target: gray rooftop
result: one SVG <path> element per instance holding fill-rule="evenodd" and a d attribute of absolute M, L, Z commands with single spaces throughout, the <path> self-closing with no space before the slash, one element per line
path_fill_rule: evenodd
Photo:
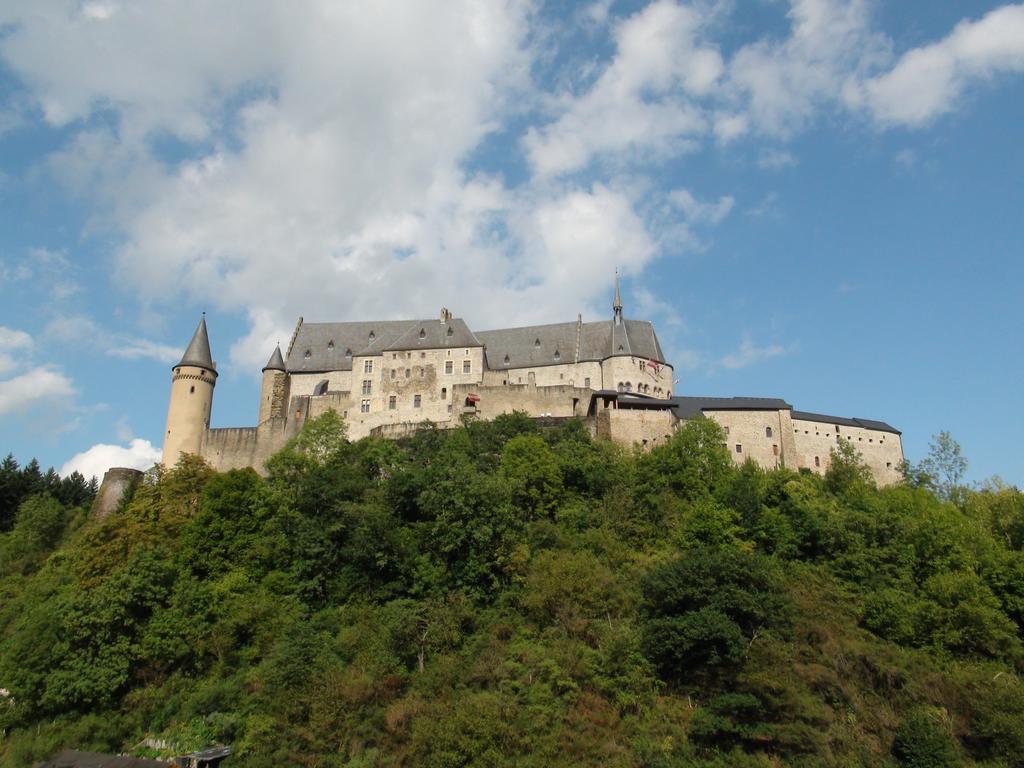
<path fill-rule="evenodd" d="M 186 365 L 204 368 L 212 372 L 216 372 L 215 365 L 212 358 L 205 317 L 204 313 L 194 334 L 178 366 Z"/>
<path fill-rule="evenodd" d="M 792 418 L 809 421 L 826 423 L 835 425 L 857 427 L 901 435 L 901 431 L 882 421 L 852 417 L 841 417 L 801 411 L 792 411 Z"/>
<path fill-rule="evenodd" d="M 268 370 L 285 371 L 286 369 L 280 347 L 278 344 L 274 352 L 270 358 L 266 366 L 262 369 L 264 372 Z"/>
<path fill-rule="evenodd" d="M 699 415 L 704 411 L 727 410 L 792 410 L 792 406 L 784 400 L 779 398 L 731 397 L 687 397 L 682 396 L 673 398 L 676 404 L 674 411 L 678 419 L 689 419 Z"/>
<path fill-rule="evenodd" d="M 477 336 L 485 345 L 488 367 L 493 370 L 550 365 L 575 361 L 577 322 L 555 324 L 521 327 L 478 332 Z M 599 361 L 617 355 L 632 355 L 662 363 L 666 363 L 652 324 L 648 321 L 624 319 L 618 327 L 613 320 L 581 323 L 579 361 Z"/>
<path fill-rule="evenodd" d="M 427 320 L 403 320 L 319 323 L 302 323 L 291 346 L 286 369 L 293 373 L 351 370 L 353 357 L 382 354 L 389 351 L 402 351 L 420 349 L 469 348 L 482 346 L 481 342 L 473 333 L 462 319 L 451 318 L 444 321 L 435 318 Z"/>

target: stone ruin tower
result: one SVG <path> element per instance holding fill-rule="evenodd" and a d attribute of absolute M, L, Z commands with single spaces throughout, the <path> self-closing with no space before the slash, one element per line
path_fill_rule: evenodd
<path fill-rule="evenodd" d="M 286 416 L 286 410 L 289 394 L 289 382 L 285 364 L 279 344 L 267 364 L 262 370 L 261 396 L 258 419 L 258 424 L 262 424 L 272 418 L 281 418 Z"/>
<path fill-rule="evenodd" d="M 174 467 L 183 453 L 200 454 L 204 433 L 209 427 L 214 389 L 217 377 L 216 366 L 212 359 L 204 312 L 196 330 L 180 362 L 173 367 L 171 389 L 163 447 L 162 462 L 165 467 Z"/>

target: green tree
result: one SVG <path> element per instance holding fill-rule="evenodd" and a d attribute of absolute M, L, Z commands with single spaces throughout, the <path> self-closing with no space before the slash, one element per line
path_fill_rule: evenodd
<path fill-rule="evenodd" d="M 954 768 L 961 764 L 955 742 L 947 729 L 939 720 L 939 713 L 919 709 L 912 712 L 901 722 L 894 739 L 892 751 L 902 768 Z"/>
<path fill-rule="evenodd" d="M 920 464 L 920 469 L 930 477 L 934 491 L 945 500 L 959 502 L 962 495 L 962 482 L 967 469 L 968 463 L 962 453 L 960 445 L 953 439 L 948 431 L 942 431 L 937 435 L 932 436 L 927 457 Z"/>

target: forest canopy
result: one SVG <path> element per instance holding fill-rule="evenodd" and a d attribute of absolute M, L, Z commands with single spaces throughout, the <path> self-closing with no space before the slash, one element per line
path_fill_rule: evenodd
<path fill-rule="evenodd" d="M 232 745 L 234 766 L 694 766 L 1024 766 L 1024 493 L 1002 484 L 971 491 L 957 484 L 958 451 L 947 466 L 908 467 L 904 484 L 877 489 L 853 450 L 837 453 L 827 475 L 732 465 L 719 426 L 703 419 L 687 423 L 663 446 L 644 454 L 592 439 L 579 421 L 544 430 L 520 413 L 443 431 L 428 426 L 403 441 L 346 440 L 343 420 L 328 413 L 267 463 L 265 478 L 250 469 L 218 473 L 190 455 L 169 471 L 155 470 L 104 520 L 90 515 L 91 489 L 77 494 L 39 485 L 15 497 L 0 542 L 0 766 L 24 766 L 66 747 L 164 757 L 217 743 Z"/>

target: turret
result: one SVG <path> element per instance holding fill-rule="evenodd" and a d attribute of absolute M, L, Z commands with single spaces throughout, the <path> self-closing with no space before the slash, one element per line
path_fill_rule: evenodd
<path fill-rule="evenodd" d="M 258 423 L 262 424 L 269 419 L 283 417 L 288 400 L 289 380 L 281 350 L 279 344 L 262 370 L 263 375 Z"/>
<path fill-rule="evenodd" d="M 174 467 L 183 453 L 200 454 L 204 433 L 209 427 L 213 394 L 217 376 L 216 367 L 212 358 L 204 313 L 196 330 L 180 362 L 173 367 L 171 388 L 164 442 L 162 462 L 166 468 Z"/>
<path fill-rule="evenodd" d="M 623 308 L 620 291 L 619 277 L 616 269 L 615 278 L 615 290 L 613 303 L 614 323 L 617 326 L 621 325 Z"/>

